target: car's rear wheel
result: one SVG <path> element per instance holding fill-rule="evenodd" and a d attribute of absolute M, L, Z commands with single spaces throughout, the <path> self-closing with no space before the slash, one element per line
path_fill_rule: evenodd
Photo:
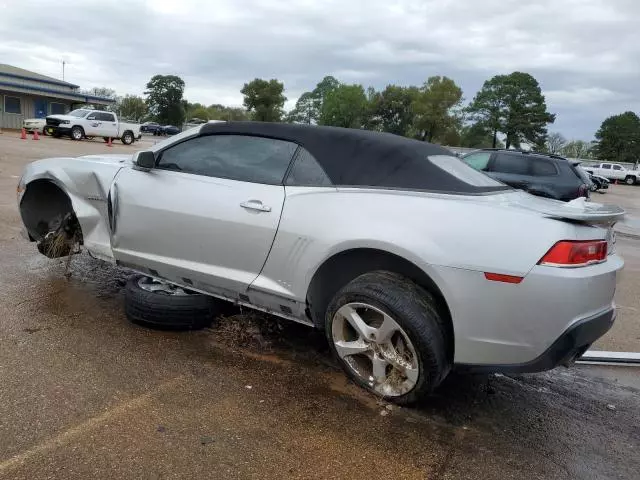
<path fill-rule="evenodd" d="M 131 322 L 152 328 L 176 330 L 191 330 L 204 328 L 210 325 L 217 314 L 219 310 L 216 300 L 211 297 L 165 282 L 141 275 L 135 275 L 128 279 L 125 291 L 125 312 Z"/>
<path fill-rule="evenodd" d="M 128 131 L 126 131 L 121 138 L 122 143 L 126 145 L 130 145 L 133 143 L 134 139 L 134 137 L 132 133 Z"/>
<path fill-rule="evenodd" d="M 630 175 L 625 178 L 625 183 L 628 185 L 634 185 L 636 182 L 636 177 Z"/>
<path fill-rule="evenodd" d="M 76 141 L 82 140 L 84 136 L 84 132 L 82 128 L 78 126 L 74 126 L 71 131 L 71 138 Z"/>
<path fill-rule="evenodd" d="M 365 274 L 357 278 L 339 291 L 330 304 L 326 316 L 326 334 L 331 348 L 345 371 L 357 384 L 389 401 L 400 404 L 413 403 L 436 388 L 446 376 L 451 367 L 447 350 L 447 330 L 434 298 L 426 291 L 405 277 L 393 273 L 380 271 Z"/>

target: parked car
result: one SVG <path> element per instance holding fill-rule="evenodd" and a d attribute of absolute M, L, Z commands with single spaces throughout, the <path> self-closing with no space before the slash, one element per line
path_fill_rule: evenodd
<path fill-rule="evenodd" d="M 603 162 L 598 164 L 586 166 L 585 171 L 594 174 L 602 176 L 610 180 L 619 180 L 624 182 L 629 185 L 633 185 L 637 183 L 640 176 L 640 171 L 636 170 L 631 170 L 621 165 L 616 163 Z"/>
<path fill-rule="evenodd" d="M 463 156 L 462 160 L 475 169 L 486 173 L 490 176 L 512 187 L 524 190 L 534 195 L 564 201 L 568 201 L 583 197 L 589 198 L 590 188 L 590 182 L 586 175 L 573 164 L 563 157 L 534 152 L 528 152 L 517 150 L 493 149 L 482 149 Z"/>
<path fill-rule="evenodd" d="M 609 182 L 606 178 L 586 172 L 590 179 L 593 185 L 592 191 L 599 191 L 602 193 L 605 193 L 601 191 L 609 188 Z"/>
<path fill-rule="evenodd" d="M 171 125 L 163 125 L 165 126 L 161 126 L 157 133 L 157 135 L 175 135 L 181 132 L 181 129 L 175 126 Z"/>
<path fill-rule="evenodd" d="M 390 401 L 409 404 L 436 388 L 452 369 L 487 372 L 536 372 L 571 363 L 612 326 L 615 316 L 614 293 L 622 259 L 616 254 L 612 226 L 625 212 L 617 206 L 591 204 L 579 198 L 567 204 L 520 192 L 468 166 L 442 147 L 394 135 L 363 130 L 273 123 L 208 123 L 158 143 L 133 155 L 108 155 L 40 160 L 27 165 L 18 184 L 18 202 L 26 238 L 36 242 L 39 250 L 50 258 L 68 254 L 73 250 L 59 246 L 79 243 L 94 256 L 141 273 L 130 278 L 126 286 L 127 314 L 133 321 L 155 325 L 191 325 L 210 316 L 217 297 L 324 330 L 331 349 L 348 375 L 361 386 Z M 541 167 L 551 173 L 559 160 L 551 159 Z"/>
<path fill-rule="evenodd" d="M 103 137 L 106 141 L 110 138 L 116 138 L 121 140 L 123 144 L 130 145 L 140 137 L 140 124 L 120 122 L 116 114 L 112 112 L 86 109 L 77 109 L 65 115 L 51 115 L 46 117 L 46 133 L 55 137 L 68 136 L 74 140 L 80 140 L 89 137 Z"/>
<path fill-rule="evenodd" d="M 140 131 L 144 133 L 155 133 L 162 128 L 158 123 L 154 122 L 146 122 L 142 124 L 141 123 Z"/>
<path fill-rule="evenodd" d="M 24 119 L 23 121 L 22 128 L 24 128 L 26 132 L 31 133 L 35 131 L 39 133 L 44 134 L 44 129 L 47 121 L 43 118 L 31 118 L 29 119 Z"/>

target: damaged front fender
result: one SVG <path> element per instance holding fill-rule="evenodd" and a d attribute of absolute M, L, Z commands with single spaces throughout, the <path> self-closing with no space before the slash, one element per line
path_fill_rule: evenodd
<path fill-rule="evenodd" d="M 108 218 L 107 197 L 110 186 L 118 172 L 126 165 L 122 160 L 115 161 L 101 157 L 90 157 L 88 158 L 59 158 L 37 161 L 27 166 L 23 175 L 23 179 L 26 189 L 37 188 L 38 182 L 44 180 L 57 186 L 69 199 L 75 216 L 82 232 L 82 244 L 93 255 L 106 261 L 114 261 L 112 252 Z M 42 232 L 37 228 L 38 222 L 43 221 L 50 225 L 47 233 L 56 229 L 55 222 L 61 222 L 69 212 L 61 212 L 61 217 L 57 218 L 49 213 L 45 215 L 49 209 L 39 201 L 29 205 L 24 205 L 26 192 L 23 192 L 19 199 L 22 218 L 29 235 L 34 239 L 42 240 Z M 38 213 L 48 217 L 39 219 Z"/>

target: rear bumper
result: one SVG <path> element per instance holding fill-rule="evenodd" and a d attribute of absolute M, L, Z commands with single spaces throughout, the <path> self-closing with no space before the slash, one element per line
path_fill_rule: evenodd
<path fill-rule="evenodd" d="M 454 364 L 485 365 L 491 366 L 502 365 L 522 365 L 534 362 L 548 351 L 557 339 L 583 321 L 600 315 L 614 308 L 614 297 L 619 272 L 624 264 L 621 258 L 611 253 L 606 262 L 579 268 L 559 268 L 537 265 L 528 272 L 520 284 L 487 281 L 482 272 L 444 267 L 435 267 L 430 273 L 441 290 L 450 309 L 454 331 Z"/>
<path fill-rule="evenodd" d="M 608 331 L 613 324 L 616 316 L 615 307 L 594 316 L 579 321 L 575 323 L 554 341 L 548 349 L 535 359 L 524 363 L 501 365 L 484 365 L 462 364 L 456 365 L 456 370 L 465 372 L 484 373 L 494 372 L 509 373 L 528 373 L 546 371 L 561 365 L 568 365 L 581 356 L 590 346 L 594 342 Z"/>

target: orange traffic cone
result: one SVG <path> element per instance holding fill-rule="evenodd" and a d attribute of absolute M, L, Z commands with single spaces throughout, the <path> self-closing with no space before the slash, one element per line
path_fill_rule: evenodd
<path fill-rule="evenodd" d="M 21 138 L 22 140 L 26 140 L 27 139 L 26 130 L 23 128 L 22 127 L 21 134 Z"/>
<path fill-rule="evenodd" d="M 112 141 L 111 137 L 108 138 L 107 147 L 112 147 Z"/>
<path fill-rule="evenodd" d="M 32 139 L 35 140 L 39 140 L 39 136 L 37 130 L 34 130 L 33 133 L 33 135 Z"/>

